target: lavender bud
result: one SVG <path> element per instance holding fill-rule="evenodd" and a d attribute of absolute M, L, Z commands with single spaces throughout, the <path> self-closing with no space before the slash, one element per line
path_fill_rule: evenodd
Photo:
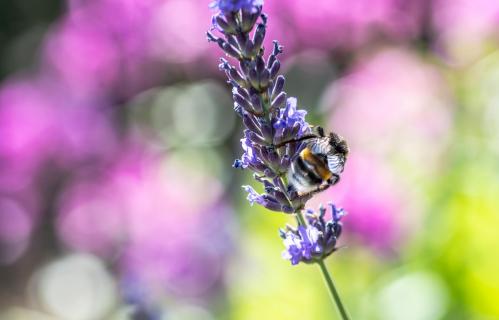
<path fill-rule="evenodd" d="M 274 55 L 270 55 L 267 62 L 267 68 L 271 68 L 271 67 L 276 60 L 276 56 Z"/>
<path fill-rule="evenodd" d="M 259 82 L 258 75 L 256 70 L 252 68 L 249 72 L 249 78 L 250 82 L 253 87 L 258 89 L 259 87 Z"/>
<path fill-rule="evenodd" d="M 289 224 L 286 224 L 286 231 L 291 232 L 298 232 L 297 228 L 296 228 L 293 226 Z"/>
<path fill-rule="evenodd" d="M 272 141 L 273 132 L 273 128 L 268 124 L 266 123 L 264 123 L 260 125 L 260 129 L 264 138 L 268 141 Z"/>
<path fill-rule="evenodd" d="M 255 59 L 256 70 L 259 75 L 260 74 L 265 70 L 265 62 L 261 56 L 260 56 Z"/>
<path fill-rule="evenodd" d="M 266 26 L 263 24 L 261 23 L 258 25 L 253 38 L 255 54 L 258 54 L 258 52 L 260 49 L 263 43 L 263 41 L 265 37 L 266 30 Z"/>
<path fill-rule="evenodd" d="M 278 41 L 276 40 L 274 40 L 273 43 L 273 50 L 272 55 L 276 57 L 283 52 L 283 46 L 279 45 Z"/>
<path fill-rule="evenodd" d="M 229 44 L 235 48 L 239 48 L 239 45 L 236 39 L 233 35 L 229 35 L 227 36 L 226 37 L 227 41 Z"/>
<path fill-rule="evenodd" d="M 274 79 L 275 78 L 277 74 L 280 69 L 280 63 L 277 59 L 272 65 L 272 67 L 270 69 L 270 78 Z"/>
<path fill-rule="evenodd" d="M 276 145 L 286 140 L 283 135 L 285 131 L 285 129 L 283 130 L 276 130 L 274 134 L 273 141 L 274 144 Z"/>
<path fill-rule="evenodd" d="M 225 18 L 228 24 L 234 26 L 235 29 L 237 29 L 238 24 L 233 14 L 227 14 L 226 13 Z"/>
<path fill-rule="evenodd" d="M 324 217 L 326 212 L 326 208 L 322 205 L 322 202 L 319 207 L 319 217 L 323 218 Z"/>
<path fill-rule="evenodd" d="M 236 28 L 235 30 L 234 25 L 229 24 L 222 16 L 218 15 L 215 19 L 217 25 L 221 30 L 222 31 L 227 34 L 233 34 L 236 32 Z"/>
<path fill-rule="evenodd" d="M 245 57 L 250 58 L 253 56 L 254 46 L 252 41 L 248 39 L 244 44 L 243 49 L 244 47 L 244 53 Z"/>
<path fill-rule="evenodd" d="M 257 94 L 253 94 L 251 97 L 251 103 L 255 111 L 255 112 L 259 113 L 263 113 L 263 106 L 260 98 Z"/>
<path fill-rule="evenodd" d="M 253 143 L 261 145 L 267 145 L 269 144 L 265 141 L 263 137 L 262 137 L 258 134 L 254 132 L 250 132 L 248 135 L 249 138 Z"/>
<path fill-rule="evenodd" d="M 233 46 L 226 42 L 223 42 L 221 46 L 224 51 L 225 52 L 230 56 L 234 57 L 234 58 L 238 59 L 240 58 L 240 54 L 238 50 L 233 47 Z"/>
<path fill-rule="evenodd" d="M 276 177 L 277 177 L 277 176 L 274 171 L 268 168 L 266 168 L 263 172 L 265 176 L 272 179 Z"/>
<path fill-rule="evenodd" d="M 281 168 L 283 171 L 287 171 L 291 163 L 290 159 L 288 155 L 284 155 L 281 160 Z"/>
<path fill-rule="evenodd" d="M 286 93 L 284 92 L 282 92 L 272 101 L 271 106 L 272 109 L 280 109 L 285 107 L 286 103 Z"/>
<path fill-rule="evenodd" d="M 274 86 L 271 97 L 274 98 L 282 92 L 284 87 L 285 81 L 285 80 L 284 76 L 281 75 L 277 77 L 277 78 L 275 81 Z"/>
<path fill-rule="evenodd" d="M 246 82 L 245 80 L 234 67 L 231 67 L 229 71 L 227 73 L 230 78 L 231 78 L 241 86 L 246 86 Z"/>
<path fill-rule="evenodd" d="M 301 127 L 299 123 L 295 123 L 291 129 L 289 133 L 289 136 L 290 138 L 295 137 L 299 134 L 298 133 L 301 128 Z"/>
<path fill-rule="evenodd" d="M 260 16 L 264 25 L 267 25 L 268 18 L 266 14 L 265 13 L 261 13 L 263 14 L 260 14 Z"/>
<path fill-rule="evenodd" d="M 285 127 L 282 131 L 282 133 L 280 137 L 282 139 L 278 142 L 287 141 L 285 140 L 289 140 L 293 137 L 290 134 L 291 129 L 289 127 Z"/>
<path fill-rule="evenodd" d="M 264 158 L 266 162 L 272 166 L 273 167 L 275 167 L 279 165 L 279 157 L 275 150 L 271 148 L 265 148 L 261 150 L 262 152 L 262 158 Z"/>
<path fill-rule="evenodd" d="M 207 36 L 207 40 L 210 42 L 218 42 L 218 39 L 220 38 L 215 37 L 212 33 L 208 31 L 206 34 Z"/>
<path fill-rule="evenodd" d="M 262 73 L 260 75 L 260 79 L 259 84 L 260 88 L 265 88 L 269 85 L 270 81 L 270 74 L 269 70 L 265 69 L 264 69 Z"/>
<path fill-rule="evenodd" d="M 241 28 L 242 26 L 242 32 L 246 33 L 252 30 L 254 25 L 258 19 L 259 13 L 251 13 L 247 11 L 243 10 L 242 13 L 242 23 Z"/>
<path fill-rule="evenodd" d="M 264 207 L 272 211 L 282 212 L 282 205 L 278 203 L 274 198 L 273 200 L 275 201 L 270 201 L 266 199 L 262 204 Z"/>
<path fill-rule="evenodd" d="M 286 196 L 283 192 L 277 190 L 273 192 L 273 195 L 276 199 L 279 202 L 283 205 L 289 205 L 290 203 Z"/>
<path fill-rule="evenodd" d="M 240 95 L 245 99 L 249 101 L 250 99 L 249 95 L 247 91 L 248 90 L 246 90 L 242 88 L 233 88 L 232 93 L 234 94 L 238 94 Z"/>
<path fill-rule="evenodd" d="M 288 206 L 282 206 L 282 212 L 289 214 L 294 213 L 294 209 L 290 206 L 286 205 Z"/>
<path fill-rule="evenodd" d="M 241 60 L 240 63 L 240 67 L 244 74 L 247 75 L 248 75 L 251 68 L 251 67 L 250 63 L 246 60 Z"/>
<path fill-rule="evenodd" d="M 253 112 L 253 108 L 249 101 L 248 101 L 241 95 L 237 93 L 235 93 L 234 95 L 233 93 L 233 98 L 236 103 L 242 107 L 248 112 Z"/>
<path fill-rule="evenodd" d="M 243 163 L 240 159 L 236 159 L 233 164 L 232 167 L 238 169 L 236 168 L 243 169 L 244 169 L 243 164 Z"/>
<path fill-rule="evenodd" d="M 244 114 L 243 117 L 243 122 L 246 128 L 258 134 L 259 132 L 260 134 L 260 130 L 258 126 L 255 122 L 248 114 Z"/>
<path fill-rule="evenodd" d="M 234 107 L 233 108 L 237 115 L 241 117 L 243 116 L 243 111 L 241 106 L 236 103 L 234 103 Z"/>
<path fill-rule="evenodd" d="M 248 35 L 244 33 L 238 33 L 236 36 L 236 38 L 240 48 L 244 48 L 245 45 L 248 39 Z"/>
<path fill-rule="evenodd" d="M 264 164 L 260 163 L 251 163 L 250 166 L 254 171 L 260 172 L 264 174 L 269 170 Z"/>
<path fill-rule="evenodd" d="M 268 193 L 272 193 L 275 187 L 272 183 L 267 180 L 264 180 L 263 182 L 265 191 Z"/>
<path fill-rule="evenodd" d="M 281 228 L 279 228 L 279 235 L 282 239 L 286 239 L 286 231 Z"/>

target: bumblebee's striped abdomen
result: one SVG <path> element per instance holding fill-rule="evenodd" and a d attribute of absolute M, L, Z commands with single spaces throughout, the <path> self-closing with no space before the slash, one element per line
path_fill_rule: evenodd
<path fill-rule="evenodd" d="M 301 151 L 299 155 L 292 164 L 290 172 L 288 174 L 288 179 L 291 186 L 300 192 L 306 192 L 314 189 L 328 180 L 332 175 L 328 168 L 326 163 L 317 155 L 315 155 L 308 147 Z"/>
<path fill-rule="evenodd" d="M 301 151 L 300 156 L 299 158 L 304 159 L 302 160 L 313 167 L 313 171 L 324 181 L 329 180 L 327 179 L 331 178 L 332 174 L 325 163 L 324 162 L 320 157 L 312 153 L 312 152 L 308 147 Z"/>

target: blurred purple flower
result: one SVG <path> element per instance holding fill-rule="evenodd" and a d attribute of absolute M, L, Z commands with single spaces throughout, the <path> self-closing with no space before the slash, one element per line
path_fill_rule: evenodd
<path fill-rule="evenodd" d="M 356 63 L 347 76 L 334 83 L 326 93 L 323 99 L 325 107 L 332 111 L 331 126 L 346 136 L 352 148 L 374 155 L 387 163 L 399 163 L 404 164 L 402 177 L 410 178 L 410 176 L 432 177 L 441 164 L 441 158 L 450 139 L 451 109 L 450 93 L 441 74 L 433 67 L 412 53 L 401 49 L 386 48 Z"/>
<path fill-rule="evenodd" d="M 488 53 L 488 40 L 496 39 L 499 34 L 498 30 L 499 24 L 499 2 L 495 0 L 438 0 L 433 2 L 432 12 L 431 10 L 433 24 L 436 30 L 435 34 L 436 42 L 435 47 L 452 63 L 457 63 L 461 64 L 474 62 L 480 56 Z"/>
<path fill-rule="evenodd" d="M 229 221 L 229 207 L 221 200 L 221 188 L 216 181 L 206 176 L 190 174 L 177 165 L 170 165 L 167 161 L 147 153 L 134 151 L 122 156 L 120 161 L 109 171 L 97 181 L 83 181 L 68 189 L 61 203 L 58 230 L 64 242 L 73 249 L 90 251 L 105 257 L 118 255 L 119 266 L 124 276 L 136 279 L 153 292 L 169 292 L 178 295 L 199 295 L 207 291 L 218 281 L 222 270 L 224 257 L 228 251 L 228 229 L 220 226 L 227 226 Z M 199 194 L 195 201 L 191 198 L 191 194 Z M 185 184 L 186 179 L 192 182 Z"/>
<path fill-rule="evenodd" d="M 311 205 L 316 205 L 333 197 L 336 202 L 348 207 L 350 212 L 347 228 L 347 234 L 355 236 L 372 248 L 387 252 L 397 249 L 405 239 L 404 234 L 408 236 L 413 230 L 414 226 L 404 224 L 403 214 L 408 215 L 403 204 L 407 202 L 403 191 L 407 187 L 397 182 L 384 163 L 379 162 L 376 158 L 357 154 L 351 154 L 349 160 L 349 169 L 343 173 L 341 183 L 332 191 L 327 191 L 311 200 Z M 366 184 L 366 177 L 370 178 Z"/>
<path fill-rule="evenodd" d="M 28 247 L 30 238 L 34 223 L 34 218 L 18 203 L 12 199 L 5 197 L 0 197 L 0 265 L 12 263 L 22 255 Z"/>
<path fill-rule="evenodd" d="M 78 24 L 69 20 L 60 24 L 58 28 L 50 34 L 45 44 L 44 59 L 47 71 L 53 72 L 66 86 L 70 93 L 81 99 L 95 99 L 100 96 L 106 96 L 110 90 L 115 89 L 116 83 L 120 77 L 120 66 L 121 60 L 119 47 L 105 31 L 90 23 L 82 23 Z"/>
<path fill-rule="evenodd" d="M 323 98 L 325 107 L 332 110 L 331 126 L 344 134 L 353 150 L 363 150 L 362 153 L 351 153 L 349 161 L 349 168 L 342 177 L 342 183 L 331 193 L 319 196 L 319 201 L 328 195 L 349 209 L 351 213 L 348 228 L 361 239 L 374 247 L 387 251 L 399 251 L 421 225 L 427 201 L 421 189 L 422 182 L 432 180 L 441 167 L 444 154 L 450 140 L 451 106 L 448 89 L 438 71 L 415 55 L 403 49 L 384 48 L 357 62 L 345 77 L 334 83 Z"/>
<path fill-rule="evenodd" d="M 317 0 L 312 3 L 307 0 L 288 1 L 284 0 L 277 0 L 266 3 L 266 11 L 274 18 L 269 23 L 270 39 L 279 39 L 286 44 L 287 51 L 305 48 L 335 49 L 350 50 L 368 43 L 381 37 L 404 42 L 418 35 L 422 24 L 424 1 L 410 0 L 358 0 L 347 2 L 339 0 Z M 294 32 L 275 34 L 292 27 Z"/>

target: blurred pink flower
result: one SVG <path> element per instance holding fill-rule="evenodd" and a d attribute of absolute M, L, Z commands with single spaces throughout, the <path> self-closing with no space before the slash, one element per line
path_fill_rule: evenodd
<path fill-rule="evenodd" d="M 53 97 L 48 94 L 44 88 L 34 81 L 19 81 L 6 84 L 0 91 L 0 134 L 3 138 L 0 141 L 0 155 L 7 158 L 14 158 L 17 160 L 22 160 L 21 158 L 32 160 L 39 156 L 43 156 L 53 148 L 54 142 L 46 137 L 52 137 L 56 127 L 56 120 Z"/>
<path fill-rule="evenodd" d="M 326 109 L 332 110 L 331 124 L 333 129 L 348 139 L 352 150 L 362 150 L 377 156 L 385 162 L 400 165 L 402 169 L 410 169 L 406 176 L 421 175 L 429 178 L 440 166 L 440 160 L 450 139 L 451 113 L 451 104 L 449 92 L 442 77 L 437 70 L 410 52 L 399 49 L 385 49 L 356 64 L 348 75 L 333 84 L 323 98 Z"/>
<path fill-rule="evenodd" d="M 407 204 L 404 193 L 405 187 L 401 185 L 383 162 L 374 157 L 363 154 L 359 154 L 354 151 L 349 157 L 346 169 L 342 176 L 340 183 L 312 199 L 307 206 L 314 209 L 320 203 L 324 204 L 331 201 L 347 210 L 347 215 L 342 222 L 345 230 L 343 234 L 347 239 L 344 243 L 348 243 L 348 236 L 355 236 L 369 246 L 387 252 L 398 249 L 398 242 L 409 228 L 404 223 L 404 213 Z"/>
<path fill-rule="evenodd" d="M 487 40 L 496 39 L 499 35 L 498 29 L 499 25 L 499 2 L 495 0 L 438 0 L 434 2 L 432 13 L 433 24 L 436 30 L 437 44 L 438 48 L 454 63 L 464 63 L 472 61 L 488 51 Z"/>
<path fill-rule="evenodd" d="M 294 32 L 285 32 L 279 36 L 280 42 L 286 46 L 297 45 L 301 47 L 331 49 L 351 49 L 359 46 L 382 35 L 392 39 L 400 40 L 413 39 L 419 32 L 423 5 L 423 1 L 385 0 L 356 0 L 347 2 L 339 0 L 319 0 L 311 2 L 306 0 L 278 0 L 265 2 L 264 11 L 269 13 L 271 17 L 269 27 L 270 32 L 289 29 Z M 278 20 L 276 26 L 272 26 L 274 18 Z M 270 39 L 276 39 L 276 36 L 271 34 Z"/>
<path fill-rule="evenodd" d="M 151 41 L 148 48 L 151 52 L 152 56 L 159 60 L 176 64 L 185 64 L 209 58 L 213 61 L 217 59 L 216 51 L 208 43 L 205 36 L 206 30 L 209 26 L 209 17 L 214 13 L 208 8 L 207 1 L 201 0 L 169 0 L 163 2 L 155 11 L 152 17 L 150 30 L 148 30 Z"/>
<path fill-rule="evenodd" d="M 27 80 L 12 81 L 0 88 L 0 134 L 5 138 L 0 141 L 0 156 L 5 164 L 11 165 L 32 176 L 35 170 L 50 159 L 66 165 L 93 157 L 111 152 L 115 143 L 115 134 L 108 118 L 104 112 L 99 110 L 98 104 L 84 105 L 74 102 L 72 98 L 64 93 L 51 78 L 40 77 Z M 19 184 L 25 180 L 18 176 Z"/>
<path fill-rule="evenodd" d="M 333 84 L 323 99 L 326 107 L 332 111 L 331 128 L 346 138 L 350 145 L 351 155 L 347 163 L 342 183 L 328 192 L 336 202 L 348 211 L 354 211 L 345 220 L 346 228 L 350 224 L 371 242 L 387 245 L 399 235 L 409 238 L 420 225 L 426 202 L 421 188 L 424 181 L 431 181 L 443 164 L 446 149 L 450 140 L 450 103 L 447 89 L 441 77 L 436 70 L 410 53 L 399 49 L 385 49 L 358 63 L 348 75 Z M 393 230 L 386 235 L 379 233 L 384 225 Z M 341 196 L 342 201 L 336 199 L 337 192 L 346 194 Z M 400 245 L 404 242 L 391 242 L 392 247 Z"/>
<path fill-rule="evenodd" d="M 157 41 L 149 36 L 149 32 L 153 13 L 157 11 L 162 0 L 150 0 L 146 1 L 128 0 L 78 1 L 74 0 L 69 2 L 69 12 L 48 36 L 44 50 L 46 68 L 59 76 L 75 96 L 82 98 L 95 98 L 101 96 L 118 95 L 129 96 L 147 84 L 152 84 L 160 75 L 160 70 L 149 67 L 153 62 L 147 49 L 152 41 Z"/>
<path fill-rule="evenodd" d="M 34 220 L 19 203 L 6 197 L 0 197 L 0 265 L 11 263 L 21 256 L 28 247 Z"/>
<path fill-rule="evenodd" d="M 46 68 L 54 72 L 61 80 L 72 94 L 80 98 L 96 97 L 106 94 L 115 87 L 120 76 L 120 64 L 125 62 L 121 60 L 119 45 L 104 31 L 91 23 L 77 24 L 67 19 L 57 27 L 48 38 L 45 47 L 45 58 Z"/>
<path fill-rule="evenodd" d="M 96 181 L 88 181 L 78 182 L 67 190 L 62 200 L 60 214 L 58 221 L 58 231 L 65 243 L 73 249 L 89 251 L 108 257 L 114 256 L 119 258 L 124 275 L 139 280 L 154 291 L 167 289 L 176 294 L 199 294 L 208 289 L 219 279 L 223 257 L 227 250 L 228 231 L 225 227 L 229 221 L 229 208 L 221 202 L 221 186 L 215 181 L 201 173 L 195 174 L 178 164 L 174 165 L 163 159 L 139 152 L 132 152 L 125 156 Z"/>

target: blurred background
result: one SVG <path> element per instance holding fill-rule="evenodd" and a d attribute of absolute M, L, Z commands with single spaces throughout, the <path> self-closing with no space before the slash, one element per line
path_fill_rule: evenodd
<path fill-rule="evenodd" d="M 292 266 L 279 255 L 284 248 L 276 230 L 293 219 L 249 205 L 239 185 L 252 183 L 250 173 L 231 168 L 234 159 L 240 156 L 241 125 L 234 115 L 229 88 L 217 67 L 220 51 L 204 37 L 212 16 L 206 0 L 1 0 L 0 5 L 0 319 L 55 319 L 82 320 L 105 319 L 333 319 L 336 315 L 316 266 Z M 354 319 L 382 320 L 499 319 L 499 208 L 499 2 L 495 0 L 267 0 L 264 9 L 269 15 L 268 43 L 277 38 L 286 48 L 283 56 L 287 90 L 309 114 L 308 122 L 339 132 L 350 142 L 351 154 L 341 183 L 311 201 L 310 207 L 333 200 L 350 213 L 344 220 L 343 248 L 327 261 Z"/>

